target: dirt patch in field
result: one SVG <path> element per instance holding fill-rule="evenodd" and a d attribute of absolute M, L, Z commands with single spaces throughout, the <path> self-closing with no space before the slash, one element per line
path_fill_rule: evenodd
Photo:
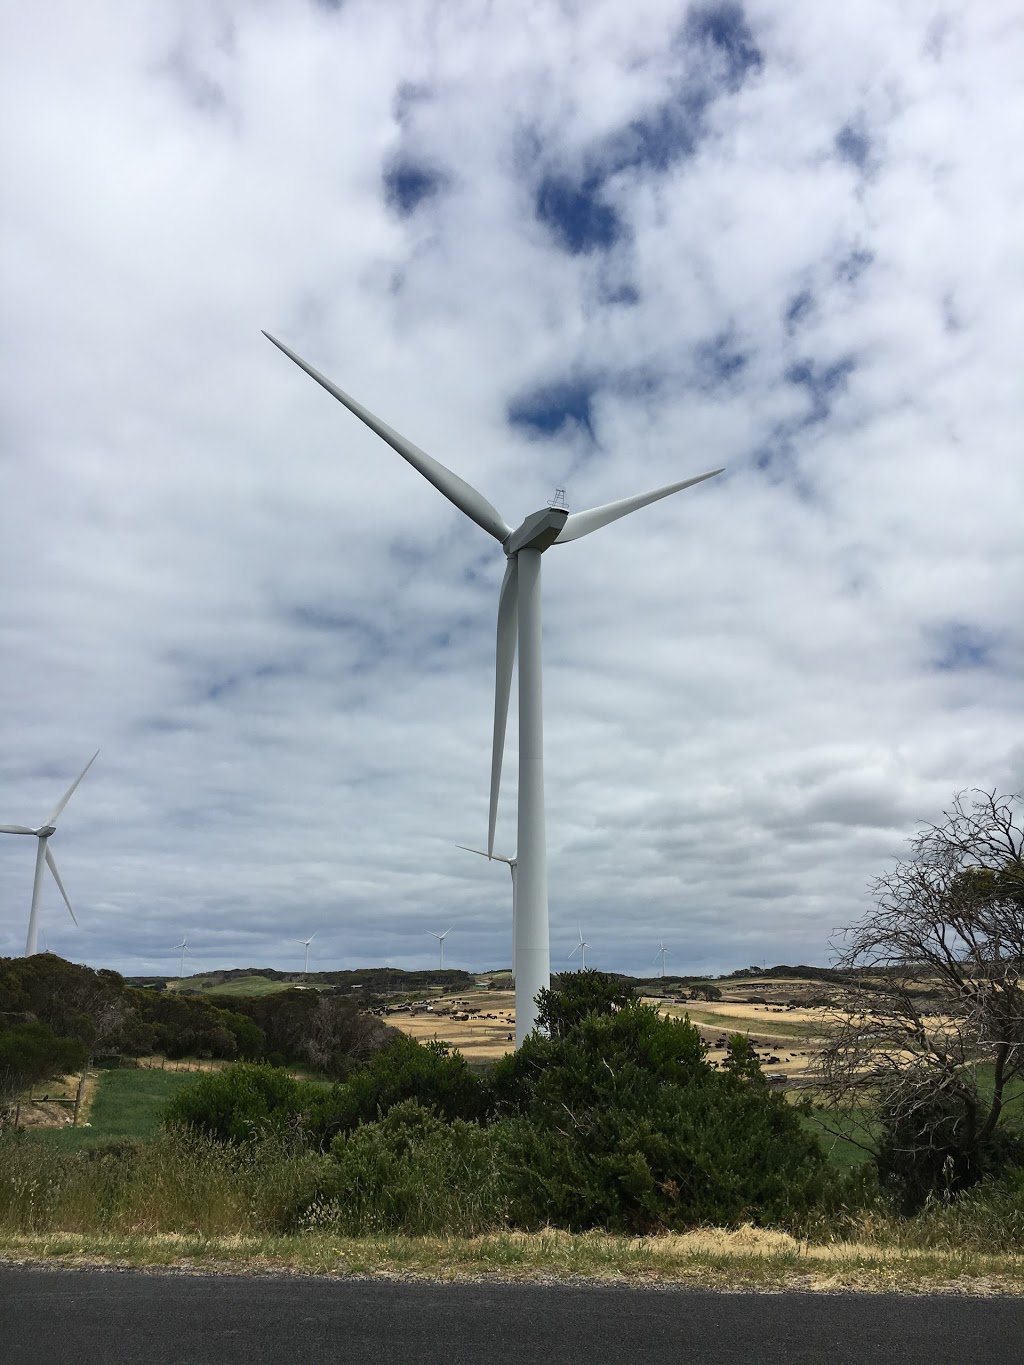
<path fill-rule="evenodd" d="M 477 995 L 445 996 L 430 1001 L 431 1009 L 416 1006 L 391 1011 L 384 1016 L 387 1023 L 422 1042 L 434 1039 L 446 1042 L 459 1050 L 468 1061 L 493 1061 L 514 1050 L 515 1022 L 514 993 L 494 991 Z"/>

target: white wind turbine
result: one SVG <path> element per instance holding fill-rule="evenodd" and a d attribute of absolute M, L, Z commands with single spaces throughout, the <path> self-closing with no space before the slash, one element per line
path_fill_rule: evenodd
<path fill-rule="evenodd" d="M 38 829 L 17 825 L 0 825 L 0 833 L 37 836 L 38 842 L 25 956 L 35 955 L 38 950 L 39 912 L 41 898 L 43 865 L 48 866 L 66 905 L 73 922 L 78 925 L 52 854 L 48 847 L 48 841 L 55 832 L 57 819 L 98 754 L 98 749 L 85 767 L 61 798 L 45 822 Z"/>
<path fill-rule="evenodd" d="M 439 968 L 443 970 L 443 944 L 444 940 L 451 931 L 451 927 L 442 934 L 438 935 L 432 931 L 427 931 L 429 935 L 438 939 L 440 948 L 440 957 Z"/>
<path fill-rule="evenodd" d="M 579 943 L 573 948 L 568 956 L 571 958 L 577 951 L 581 951 L 581 969 L 586 971 L 585 954 L 586 947 L 590 945 L 585 942 L 582 934 L 582 930 L 579 926 Z"/>
<path fill-rule="evenodd" d="M 651 965 L 653 965 L 658 962 L 659 956 L 661 960 L 661 972 L 660 974 L 663 978 L 665 974 L 665 961 L 667 950 L 662 940 L 660 944 L 659 950 Z"/>
<path fill-rule="evenodd" d="M 304 945 L 305 950 L 304 967 L 304 974 L 308 975 L 308 965 L 309 947 L 312 941 L 316 936 L 319 931 L 315 931 L 307 940 L 291 940 L 292 942 Z"/>
<path fill-rule="evenodd" d="M 519 759 L 517 907 L 514 967 L 516 986 L 516 1046 L 536 1027 L 536 994 L 550 985 L 550 958 L 543 764 L 541 585 L 541 555 L 552 546 L 578 539 L 660 499 L 721 473 L 718 469 L 592 509 L 571 514 L 565 508 L 549 506 L 528 516 L 517 529 L 510 528 L 495 508 L 477 490 L 392 429 L 266 331 L 269 340 L 381 438 L 467 516 L 500 542 L 508 560 L 498 602 L 495 697 L 487 855 L 493 855 L 496 814 L 513 667 L 518 642 Z"/>
<path fill-rule="evenodd" d="M 190 956 L 194 956 L 191 949 L 187 945 L 186 939 L 187 935 L 183 934 L 183 938 L 181 943 L 173 946 L 175 950 L 181 950 L 181 957 L 179 977 L 184 977 L 184 966 L 186 953 Z"/>
<path fill-rule="evenodd" d="M 506 864 L 510 869 L 512 885 L 512 930 L 513 950 L 516 939 L 517 887 L 518 876 L 517 878 L 518 860 L 516 854 L 510 858 L 494 853 L 488 854 L 487 852 L 466 846 L 458 845 L 459 848 L 489 859 Z M 515 981 L 515 964 L 513 951 L 513 968 L 512 973 L 513 985 Z"/>

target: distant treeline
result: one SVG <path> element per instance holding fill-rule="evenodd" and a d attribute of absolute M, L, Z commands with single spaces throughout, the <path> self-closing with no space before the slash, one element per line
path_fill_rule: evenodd
<path fill-rule="evenodd" d="M 33 1057 L 32 1069 L 41 1078 L 71 1068 L 68 1061 L 162 1054 L 172 1058 L 191 1056 L 229 1060 L 241 1059 L 307 1067 L 333 1078 L 343 1078 L 393 1036 L 394 1030 L 363 1007 L 358 999 L 342 993 L 287 989 L 256 998 L 212 996 L 134 988 L 116 972 L 77 966 L 49 953 L 26 958 L 0 959 L 0 1069 L 8 1074 L 8 1089 L 18 1080 L 19 1057 Z M 36 1075 L 20 1081 L 33 1084 Z"/>
<path fill-rule="evenodd" d="M 477 975 L 458 969 L 411 971 L 389 967 L 304 973 L 259 967 L 203 972 L 189 979 L 172 976 L 133 976 L 124 978 L 128 985 L 143 988 L 164 988 L 168 981 L 180 981 L 179 991 L 216 990 L 217 984 L 225 984 L 249 977 L 258 977 L 273 981 L 332 986 L 342 991 L 359 989 L 373 993 L 413 992 L 433 987 L 449 990 L 463 990 L 473 986 Z"/>

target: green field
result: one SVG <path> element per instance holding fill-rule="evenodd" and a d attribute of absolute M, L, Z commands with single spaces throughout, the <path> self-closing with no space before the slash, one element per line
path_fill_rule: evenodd
<path fill-rule="evenodd" d="M 71 1151 L 92 1146 L 114 1139 L 150 1137 L 156 1131 L 165 1105 L 174 1094 L 184 1086 L 199 1079 L 199 1073 L 154 1070 L 141 1068 L 100 1072 L 98 1077 L 96 1095 L 88 1117 L 88 1126 L 34 1130 L 31 1137 Z"/>
<path fill-rule="evenodd" d="M 201 991 L 212 1003 L 216 1003 L 216 997 L 226 996 L 235 997 L 254 997 L 277 993 L 300 986 L 306 988 L 307 982 L 273 980 L 262 976 L 254 975 L 220 982 L 216 977 L 199 976 L 168 981 L 167 990 L 175 992 Z M 329 988 L 310 981 L 307 988 L 318 990 Z"/>

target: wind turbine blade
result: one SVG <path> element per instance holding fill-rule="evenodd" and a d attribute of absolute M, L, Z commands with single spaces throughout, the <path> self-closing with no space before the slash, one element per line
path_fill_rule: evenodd
<path fill-rule="evenodd" d="M 494 853 L 488 854 L 485 850 L 480 850 L 467 846 L 457 845 L 459 848 L 495 861 L 499 861 L 507 865 L 511 866 L 513 860 L 500 854 Z"/>
<path fill-rule="evenodd" d="M 497 622 L 495 692 L 487 856 L 492 858 L 509 701 L 518 630 L 518 557 L 509 557 L 500 592 Z"/>
<path fill-rule="evenodd" d="M 568 957 L 574 956 L 575 952 L 579 951 L 582 945 L 578 943 L 571 951 Z"/>
<path fill-rule="evenodd" d="M 53 826 L 77 787 L 98 755 L 99 750 L 97 750 L 79 775 L 64 794 L 44 824 Z"/>
<path fill-rule="evenodd" d="M 45 859 L 60 892 L 64 900 L 73 921 L 77 925 L 77 920 L 75 916 L 65 889 L 62 882 L 53 856 L 48 846 L 45 848 Z"/>
<path fill-rule="evenodd" d="M 584 536 L 656 501 L 720 474 L 724 469 L 717 469 L 689 479 L 673 483 L 655 490 L 577 513 L 570 513 L 562 529 L 555 539 L 554 544 L 562 544 Z"/>
<path fill-rule="evenodd" d="M 37 832 L 30 828 L 17 825 L 0 825 L 0 833 L 20 834 L 31 835 Z"/>
<path fill-rule="evenodd" d="M 511 530 L 497 511 L 477 490 L 395 431 L 303 360 L 275 337 L 264 330 L 263 335 L 388 444 L 458 508 L 499 541 L 503 541 L 511 534 Z"/>

